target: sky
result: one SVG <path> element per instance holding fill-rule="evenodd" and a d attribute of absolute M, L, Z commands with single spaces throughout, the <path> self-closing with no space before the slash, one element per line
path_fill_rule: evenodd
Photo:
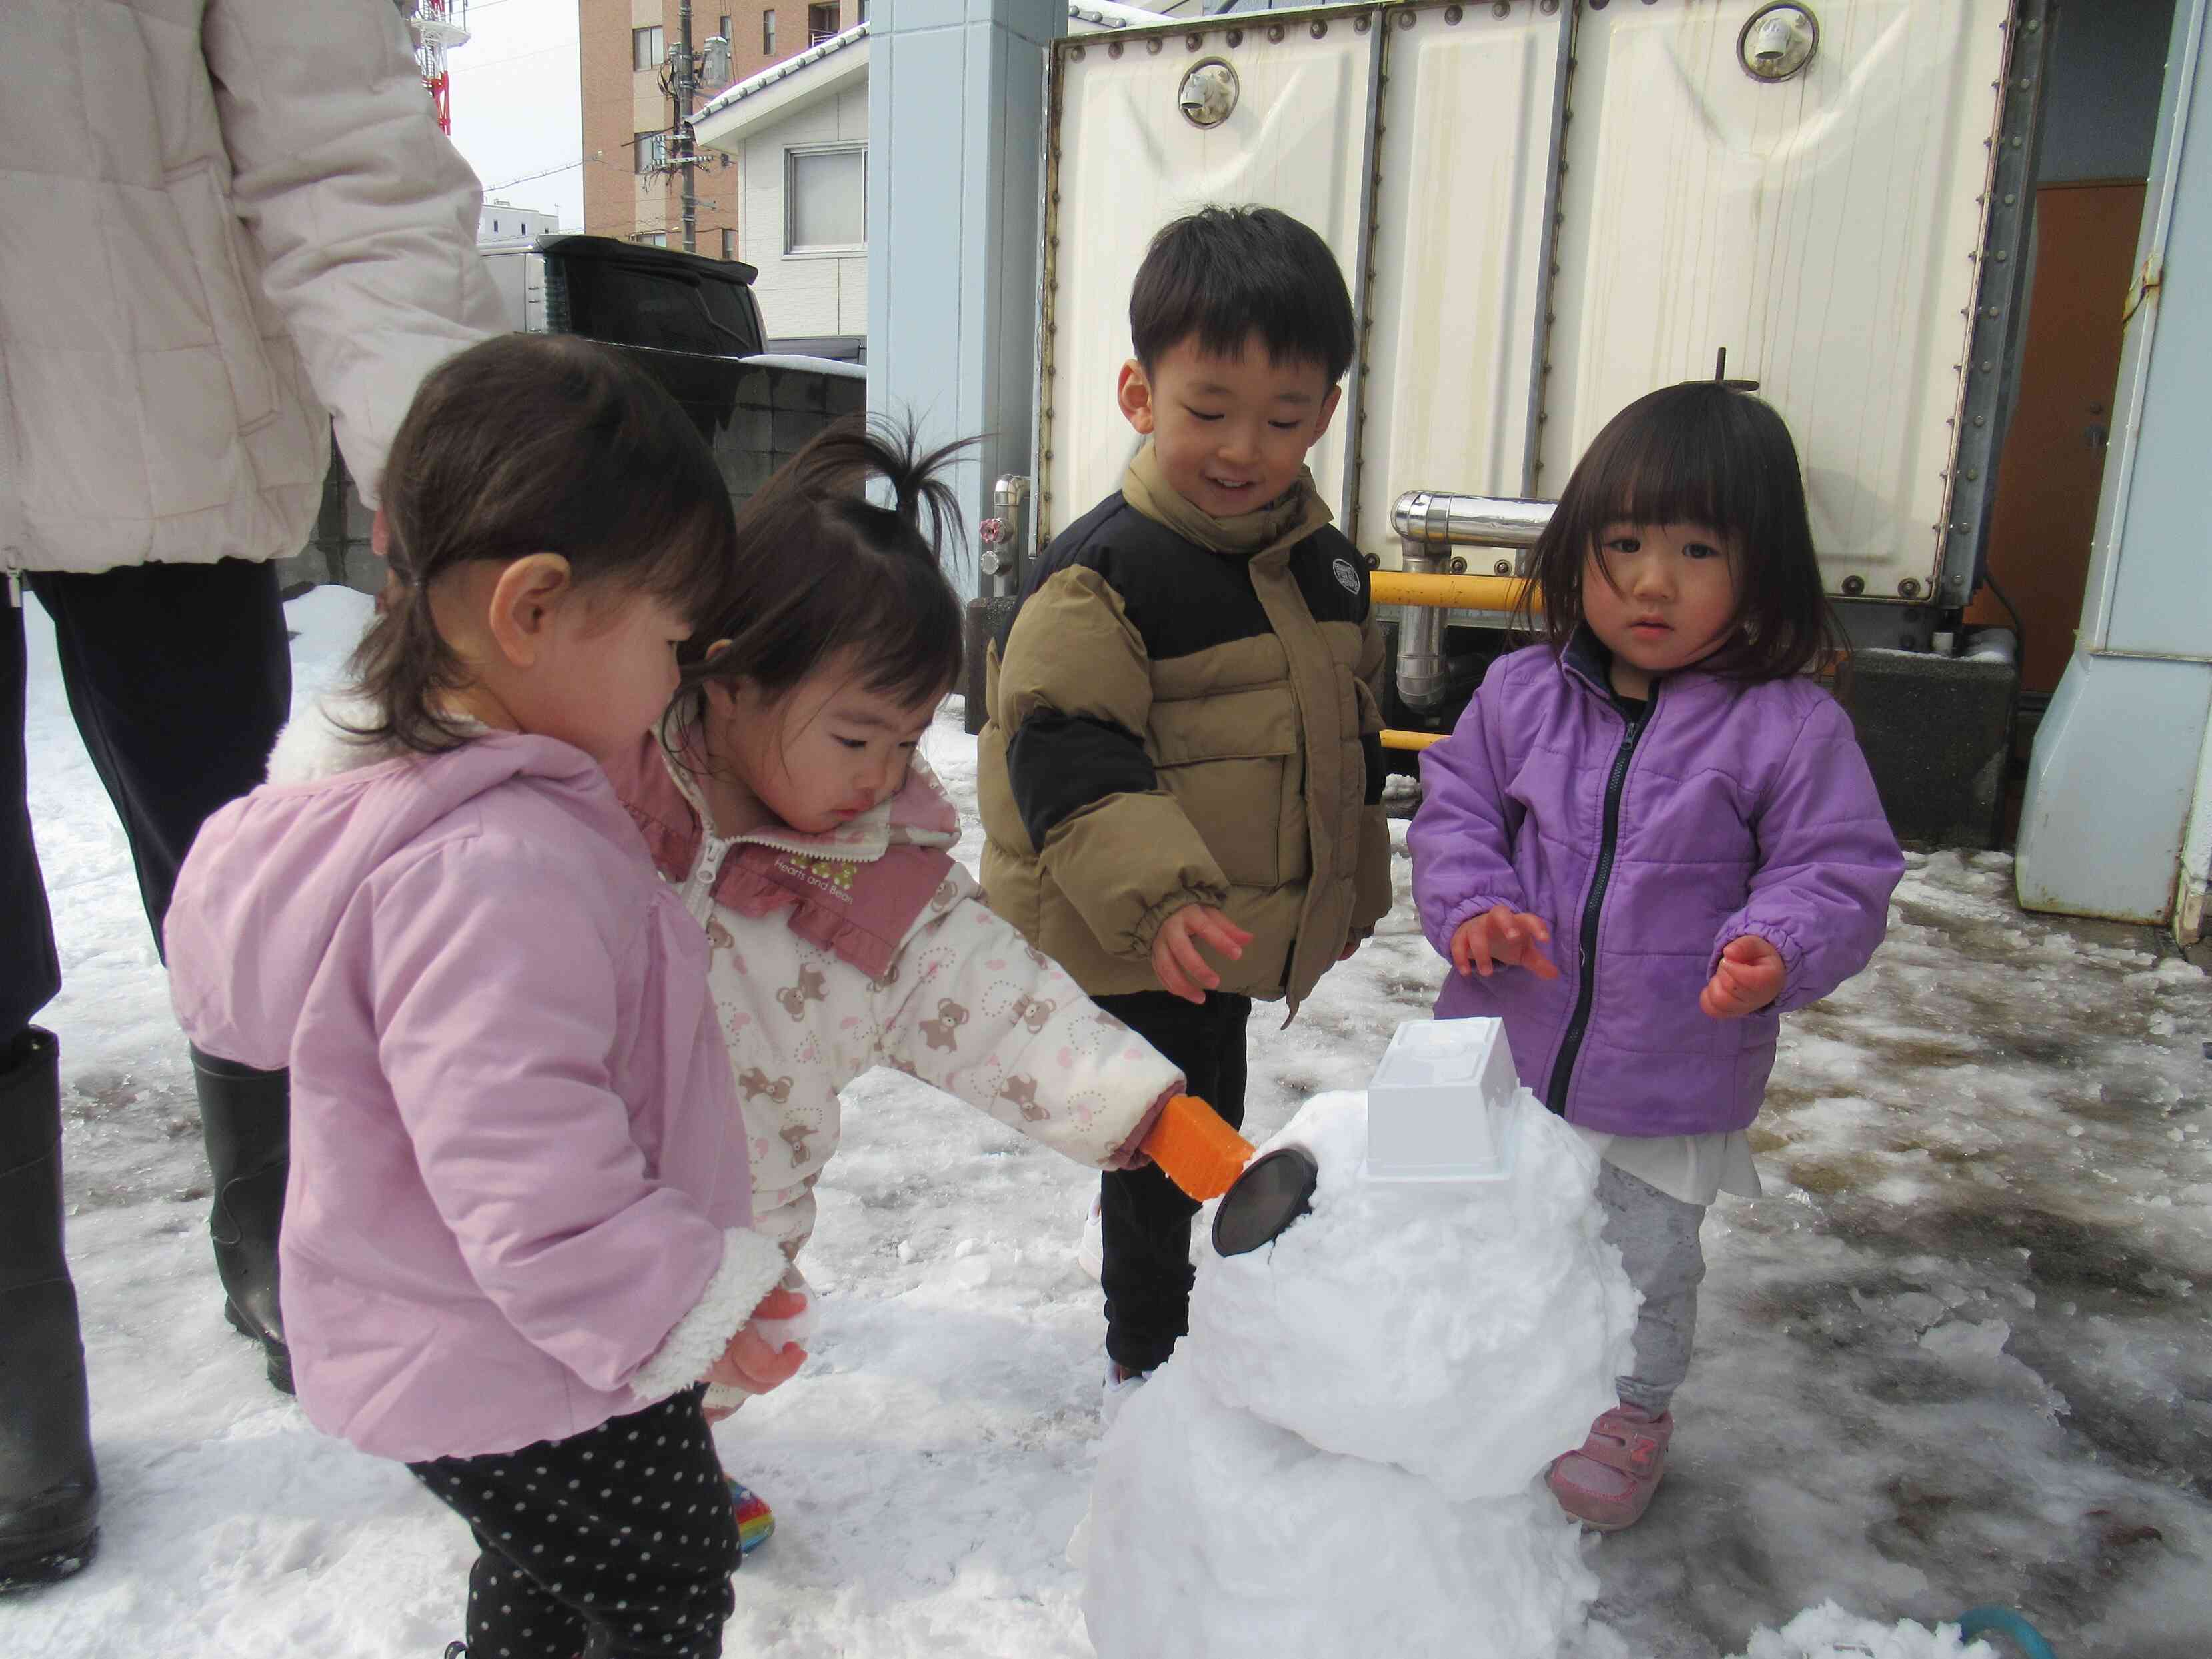
<path fill-rule="evenodd" d="M 497 198 L 515 207 L 556 213 L 563 229 L 583 228 L 583 202 L 578 45 L 578 0 L 468 0 L 465 14 L 471 40 L 448 54 L 453 140 L 483 182 L 487 200 Z M 619 159 L 627 175 L 628 157 Z"/>

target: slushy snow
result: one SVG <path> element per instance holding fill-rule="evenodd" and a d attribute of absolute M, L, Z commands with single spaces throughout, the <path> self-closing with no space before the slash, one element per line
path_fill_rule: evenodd
<path fill-rule="evenodd" d="M 1598 1583 L 1579 1557 L 1577 1533 L 1540 1482 L 1552 1458 L 1582 1443 L 1592 1419 L 1614 1404 L 1613 1378 L 1629 1367 L 1636 1301 L 1592 1196 L 1599 1163 L 1586 1145 L 1523 1089 L 1507 1107 L 1518 1156 L 1508 1181 L 1435 1186 L 1371 1182 L 1365 1173 L 1367 1096 L 1334 1092 L 1312 1099 L 1266 1147 L 1301 1146 L 1319 1165 L 1311 1212 L 1260 1249 L 1224 1258 L 1202 1241 L 1188 1337 L 1115 1419 L 1103 1448 L 1088 1537 L 1085 1617 L 1100 1659 L 1202 1654 L 1212 1659 L 1328 1659 L 1360 1653 L 1480 1659 L 1551 1659 L 1581 1623 Z"/>
<path fill-rule="evenodd" d="M 2155 930 L 2021 913 L 2006 854 L 1911 852 L 1887 943 L 1867 974 L 1784 1023 L 1776 1078 L 1753 1136 L 1767 1198 L 1723 1198 L 1708 1219 L 1697 1350 L 1663 1486 L 1639 1526 L 1581 1546 L 1601 1587 L 1579 1659 L 1720 1659 L 1824 1600 L 1923 1634 L 1978 1603 L 2022 1607 L 2063 1659 L 2204 1659 L 2212 1624 L 2212 1323 L 2203 1317 L 2212 1256 L 2212 985 Z M 206 1232 L 207 1180 L 190 1074 L 118 826 L 70 719 L 46 617 L 27 600 L 29 793 L 65 983 L 40 1020 L 61 1037 L 69 1255 L 82 1311 L 104 1506 L 100 1554 L 77 1578 L 0 1602 L 0 1654 L 9 1659 L 434 1659 L 459 1632 L 471 1545 L 466 1529 L 401 1470 L 318 1434 L 264 1382 L 259 1351 L 224 1326 Z M 802 1659 L 1085 1659 L 1081 1576 L 1064 1554 L 1091 1493 L 1099 1449 L 1100 1291 L 1075 1253 L 1096 1177 L 904 1076 L 878 1071 L 848 1090 L 846 1143 L 825 1173 L 806 1271 L 822 1293 L 822 1328 L 800 1376 L 717 1428 L 724 1462 L 775 1504 L 778 1534 L 740 1573 L 726 1652 Z M 1399 821 L 1395 910 L 1283 1030 L 1278 1006 L 1252 1021 L 1247 1133 L 1264 1139 L 1317 1095 L 1364 1088 L 1398 1023 L 1426 1015 L 1445 969 L 1416 928 Z M 300 698 L 326 684 L 369 611 L 366 597 L 322 588 L 288 605 Z M 924 739 L 928 758 L 964 811 L 960 861 L 976 868 L 975 751 L 954 698 Z"/>

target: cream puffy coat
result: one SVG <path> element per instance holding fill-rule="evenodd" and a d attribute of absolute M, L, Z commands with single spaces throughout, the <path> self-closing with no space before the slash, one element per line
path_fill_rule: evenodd
<path fill-rule="evenodd" d="M 147 562 L 269 558 L 296 553 L 312 525 L 327 465 L 331 422 L 364 498 L 372 501 L 391 438 L 423 373 L 449 354 L 505 325 L 499 300 L 473 248 L 479 186 L 434 120 L 397 11 L 385 0 L 9 0 L 0 13 L 6 92 L 0 99 L 0 568 L 87 572 Z"/>
<path fill-rule="evenodd" d="M 776 824 L 729 839 L 714 834 L 692 781 L 649 744 L 629 766 L 610 769 L 659 867 L 708 935 L 709 982 L 750 1136 L 754 1226 L 796 1256 L 813 1229 L 815 1183 L 842 1139 L 841 1089 L 878 1065 L 907 1072 L 1073 1160 L 1094 1168 L 1127 1167 L 1159 1107 L 1184 1085 L 1180 1072 L 1126 1026 L 1091 1003 L 1070 976 L 987 907 L 973 878 L 949 856 L 958 833 L 956 810 L 918 756 L 901 793 L 832 833 L 808 836 Z"/>

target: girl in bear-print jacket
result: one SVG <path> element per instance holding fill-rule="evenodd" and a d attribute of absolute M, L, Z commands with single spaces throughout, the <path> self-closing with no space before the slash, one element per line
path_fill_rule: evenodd
<path fill-rule="evenodd" d="M 987 907 L 975 878 L 952 859 L 958 816 L 917 749 L 959 669 L 961 606 L 939 564 L 939 544 L 958 508 L 939 472 L 951 451 L 919 456 L 911 437 L 848 420 L 824 430 L 738 510 L 737 561 L 721 617 L 679 649 L 681 686 L 660 731 L 611 772 L 659 869 L 708 933 L 710 986 L 749 1134 L 755 1227 L 779 1242 L 795 1266 L 785 1283 L 803 1289 L 794 1262 L 815 1224 L 814 1186 L 841 1140 L 840 1090 L 877 1065 L 902 1070 L 981 1109 L 1020 1133 L 1091 1168 L 1129 1168 L 1161 1107 L 1185 1084 L 1180 1070 L 1086 998 L 1070 976 Z M 888 507 L 866 492 L 871 477 L 887 486 Z"/>

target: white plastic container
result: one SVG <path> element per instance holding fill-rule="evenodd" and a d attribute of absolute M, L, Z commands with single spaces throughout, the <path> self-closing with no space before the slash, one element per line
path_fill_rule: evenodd
<path fill-rule="evenodd" d="M 1368 1086 L 1368 1177 L 1373 1181 L 1441 1183 L 1495 1182 L 1509 1177 L 1513 1162 L 1512 1106 L 1520 1087 L 1501 1021 L 1492 1018 L 1407 1021 L 1399 1025 Z"/>

